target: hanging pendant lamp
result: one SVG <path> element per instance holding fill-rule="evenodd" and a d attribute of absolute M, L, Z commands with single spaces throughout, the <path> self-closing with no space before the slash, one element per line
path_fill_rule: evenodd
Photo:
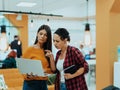
<path fill-rule="evenodd" d="M 6 34 L 6 28 L 3 24 L 3 26 L 1 26 L 1 30 L 0 39 L 0 51 L 6 51 L 8 48 L 8 40 Z"/>
<path fill-rule="evenodd" d="M 86 0 L 87 2 L 87 11 L 86 9 L 87 13 L 87 21 L 86 19 L 87 23 L 85 25 L 85 30 L 84 39 L 84 43 L 86 46 L 90 46 L 92 42 L 91 38 L 92 40 L 91 36 L 90 27 L 90 24 L 88 22 L 88 0 Z"/>

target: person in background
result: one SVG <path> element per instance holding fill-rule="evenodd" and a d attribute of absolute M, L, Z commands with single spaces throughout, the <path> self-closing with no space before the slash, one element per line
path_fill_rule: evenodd
<path fill-rule="evenodd" d="M 88 64 L 85 60 L 83 55 L 79 50 L 79 49 L 73 46 L 68 45 L 68 42 L 70 42 L 70 38 L 69 33 L 65 28 L 58 28 L 54 33 L 53 37 L 53 41 L 54 45 L 58 50 L 58 52 L 56 54 L 55 63 L 56 67 L 51 69 L 53 69 L 53 71 L 57 72 L 55 83 L 55 90 L 88 90 L 88 89 L 84 75 L 87 73 L 88 73 L 89 69 Z M 69 67 L 73 65 L 76 65 L 74 66 L 78 67 L 76 71 L 73 74 L 72 71 L 68 73 L 64 73 L 66 72 L 64 70 Z"/>
<path fill-rule="evenodd" d="M 82 44 L 80 44 L 80 50 L 82 53 L 85 58 L 85 56 L 84 45 Z"/>
<path fill-rule="evenodd" d="M 11 49 L 15 49 L 17 52 L 17 58 L 20 58 L 22 55 L 22 42 L 20 40 L 18 35 L 15 35 L 14 38 L 15 39 L 11 42 L 10 47 L 11 45 Z"/>
<path fill-rule="evenodd" d="M 9 54 L 8 54 L 6 59 L 2 61 L 3 65 L 2 68 L 16 68 L 17 66 L 16 67 L 16 62 L 15 57 L 16 59 L 17 54 L 13 49 L 12 52 L 11 50 Z"/>
<path fill-rule="evenodd" d="M 36 39 L 34 45 L 31 46 L 27 48 L 27 50 L 23 53 L 22 58 L 32 59 L 35 60 L 33 59 L 37 60 L 41 60 L 43 68 L 45 73 L 52 73 L 51 68 L 51 67 L 55 68 L 53 67 L 54 65 L 53 61 L 54 59 L 53 54 L 52 54 L 47 51 L 51 51 L 52 53 L 52 43 L 51 30 L 49 26 L 47 25 L 44 25 L 40 26 L 40 27 L 37 32 Z M 40 78 L 42 79 L 35 79 L 38 77 L 34 75 L 29 75 L 31 76 L 26 76 L 30 79 L 29 80 L 25 79 L 23 85 L 23 90 L 48 90 L 47 85 L 47 80 Z M 30 66 L 33 67 L 34 69 L 34 66 Z"/>

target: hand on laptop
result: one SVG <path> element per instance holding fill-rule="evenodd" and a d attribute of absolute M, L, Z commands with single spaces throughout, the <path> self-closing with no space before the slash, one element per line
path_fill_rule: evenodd
<path fill-rule="evenodd" d="M 27 80 L 47 80 L 49 78 L 47 76 L 43 76 L 33 75 L 32 71 L 29 75 L 28 72 L 25 76 L 24 74 L 24 79 Z"/>
<path fill-rule="evenodd" d="M 27 74 L 27 79 L 32 80 L 33 80 L 38 77 L 37 75 L 33 75 L 32 71 L 29 75 L 27 72 L 26 76 Z"/>

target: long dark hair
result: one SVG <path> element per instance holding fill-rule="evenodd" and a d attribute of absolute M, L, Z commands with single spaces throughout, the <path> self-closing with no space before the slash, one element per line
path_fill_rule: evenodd
<path fill-rule="evenodd" d="M 47 33 L 47 41 L 44 43 L 43 48 L 45 50 L 51 50 L 52 52 L 52 41 L 51 30 L 49 26 L 47 25 L 44 25 L 40 26 L 37 32 L 38 34 L 39 32 L 39 31 L 44 29 Z M 38 37 L 36 35 L 36 39 L 34 43 L 35 45 L 38 41 Z"/>

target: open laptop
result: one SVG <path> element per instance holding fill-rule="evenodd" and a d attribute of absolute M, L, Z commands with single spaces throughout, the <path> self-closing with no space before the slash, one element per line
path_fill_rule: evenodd
<path fill-rule="evenodd" d="M 17 67 L 21 74 L 28 74 L 26 73 L 30 74 L 32 71 L 33 75 L 44 76 L 45 76 L 44 72 L 41 61 L 40 60 L 36 60 L 21 58 L 16 58 L 16 61 Z"/>

